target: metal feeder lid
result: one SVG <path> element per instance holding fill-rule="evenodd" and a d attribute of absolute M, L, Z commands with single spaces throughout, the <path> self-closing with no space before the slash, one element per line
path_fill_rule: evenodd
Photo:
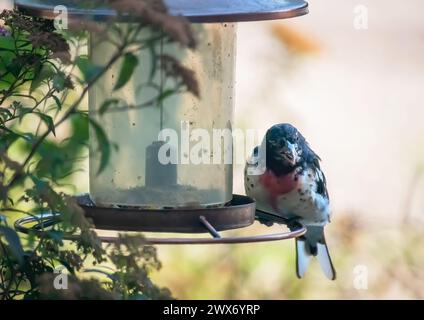
<path fill-rule="evenodd" d="M 226 22 L 255 21 L 263 20 L 284 19 L 304 15 L 308 13 L 308 2 L 301 0 L 164 0 L 171 14 L 184 16 L 192 22 L 201 23 Z M 53 18 L 58 14 L 54 12 L 55 6 L 62 5 L 67 6 L 69 16 L 74 17 L 90 17 L 96 20 L 103 20 L 107 18 L 116 16 L 116 12 L 106 7 L 107 6 L 94 9 L 86 9 L 78 6 L 75 0 L 15 0 L 15 4 L 18 9 L 30 15 L 46 18 Z"/>

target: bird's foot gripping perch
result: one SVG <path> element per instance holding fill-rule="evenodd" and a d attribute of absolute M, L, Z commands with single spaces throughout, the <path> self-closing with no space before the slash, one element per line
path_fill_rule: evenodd
<path fill-rule="evenodd" d="M 287 225 L 291 232 L 292 231 L 298 230 L 304 227 L 299 221 L 299 217 L 288 218 L 284 218 L 278 215 L 260 210 L 256 208 L 256 220 L 262 224 L 267 225 L 265 226 L 270 227 L 274 225 L 274 223 L 282 224 Z"/>

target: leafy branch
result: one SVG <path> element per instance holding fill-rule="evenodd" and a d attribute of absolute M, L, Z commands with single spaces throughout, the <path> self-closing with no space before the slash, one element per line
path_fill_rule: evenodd
<path fill-rule="evenodd" d="M 139 53 L 144 50 L 150 54 L 153 65 L 148 82 L 145 87 L 156 88 L 157 96 L 133 106 L 116 99 L 105 100 L 97 113 L 124 112 L 133 109 L 158 106 L 166 97 L 188 91 L 199 97 L 199 90 L 193 72 L 182 66 L 176 58 L 164 55 L 156 50 L 159 44 L 178 43 L 185 47 L 194 48 L 195 42 L 188 23 L 184 18 L 169 15 L 162 1 L 137 0 L 108 1 L 108 4 L 120 14 L 130 14 L 135 23 L 128 24 L 129 28 L 118 28 L 114 23 L 101 25 L 88 21 L 71 21 L 69 33 L 55 31 L 52 21 L 25 16 L 15 11 L 3 11 L 0 16 L 4 24 L 0 26 L 0 299 L 67 298 L 160 299 L 172 297 L 169 290 L 157 287 L 149 278 L 150 272 L 161 267 L 154 247 L 147 245 L 142 237 L 121 236 L 117 243 L 106 246 L 102 245 L 91 224 L 73 198 L 65 192 L 71 183 L 70 177 L 79 170 L 79 163 L 85 158 L 88 141 L 88 127 L 92 126 L 98 138 L 102 139 L 100 173 L 109 161 L 112 143 L 100 124 L 85 111 L 84 103 L 88 93 L 112 66 L 119 65 L 120 71 L 114 91 L 121 90 L 130 81 L 137 67 Z M 44 212 L 60 213 L 60 222 L 51 226 L 40 223 L 35 227 L 43 234 L 32 232 L 27 236 L 19 235 L 10 225 L 15 219 L 24 215 L 36 215 Z M 87 33 L 98 34 L 97 41 L 111 43 L 116 49 L 103 66 L 94 65 L 82 52 L 87 42 Z M 69 274 L 69 290 L 55 290 L 52 285 L 56 275 L 54 271 L 61 264 Z M 165 76 L 166 90 L 161 89 L 154 79 L 158 71 Z M 75 240 L 65 240 L 65 235 L 79 233 Z M 105 261 L 114 268 L 105 270 Z M 58 130 L 66 124 L 69 130 Z"/>

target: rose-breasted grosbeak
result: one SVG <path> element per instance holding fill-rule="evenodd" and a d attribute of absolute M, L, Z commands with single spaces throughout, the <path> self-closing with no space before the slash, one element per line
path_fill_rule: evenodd
<path fill-rule="evenodd" d="M 327 278 L 334 280 L 337 276 L 331 260 L 324 235 L 324 227 L 330 220 L 329 198 L 326 186 L 326 180 L 319 163 L 321 159 L 309 146 L 305 139 L 296 128 L 289 124 L 276 124 L 268 130 L 260 146 L 255 147 L 252 157 L 247 161 L 245 172 L 245 188 L 247 195 L 255 199 L 259 210 L 273 214 L 283 218 L 287 221 L 290 228 L 294 228 L 297 222 L 307 227 L 306 235 L 296 239 L 296 255 L 297 275 L 300 279 L 304 276 L 312 256 L 316 256 Z M 263 170 L 259 170 L 262 165 Z"/>

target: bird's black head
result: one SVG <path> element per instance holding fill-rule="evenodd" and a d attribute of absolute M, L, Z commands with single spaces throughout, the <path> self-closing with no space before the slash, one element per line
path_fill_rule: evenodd
<path fill-rule="evenodd" d="M 312 158 L 319 159 L 317 155 L 310 149 L 305 139 L 295 127 L 289 124 L 277 124 L 269 129 L 266 134 L 266 159 L 267 167 L 271 170 L 278 176 L 286 174 L 292 171 L 304 162 L 308 162 Z"/>

